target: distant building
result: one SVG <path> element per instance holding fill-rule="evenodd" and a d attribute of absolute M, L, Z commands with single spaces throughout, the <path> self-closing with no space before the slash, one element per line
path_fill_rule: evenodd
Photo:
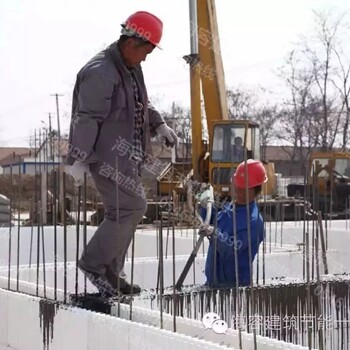
<path fill-rule="evenodd" d="M 266 146 L 262 153 L 262 159 L 270 162 L 274 163 L 275 171 L 277 173 L 282 174 L 282 176 L 303 176 L 304 172 L 307 167 L 308 157 L 308 149 L 305 148 L 302 150 L 302 154 L 304 161 L 301 159 L 299 151 L 295 156 L 292 161 L 293 147 L 289 146 Z"/>
<path fill-rule="evenodd" d="M 18 174 L 20 169 L 22 174 L 33 174 L 51 170 L 58 167 L 59 164 L 66 164 L 67 153 L 69 146 L 67 138 L 62 138 L 60 142 L 55 138 L 48 137 L 42 143 L 39 148 L 35 150 L 28 148 L 14 148 L 0 147 L 0 174 L 9 174 L 12 166 L 12 174 Z M 293 148 L 289 146 L 267 146 L 262 151 L 262 159 L 274 163 L 275 167 L 275 171 L 283 176 L 303 176 L 303 170 L 307 165 L 307 161 L 302 161 L 298 152 L 292 162 L 291 159 Z M 166 147 L 163 143 L 158 140 L 152 139 L 151 146 L 155 160 L 164 167 L 175 158 L 177 163 L 192 163 L 191 143 L 180 143 L 175 157 L 173 150 Z M 144 173 L 144 178 L 152 178 L 154 174 L 150 173 L 146 170 Z M 307 149 L 303 149 L 303 155 L 304 159 L 308 159 Z"/>
<path fill-rule="evenodd" d="M 25 159 L 27 159 L 34 155 L 33 151 L 29 148 L 11 147 L 0 147 L 0 174 L 10 174 L 11 170 L 11 165 L 13 173 L 19 173 L 20 170 L 23 174 L 23 171 L 27 171 Z M 22 161 L 22 164 L 19 162 Z"/>
<path fill-rule="evenodd" d="M 45 171 L 49 172 L 60 165 L 65 163 L 66 152 L 65 148 L 68 144 L 67 140 L 61 141 L 61 146 L 59 150 L 59 142 L 53 138 L 47 137 L 37 149 L 23 148 L 5 148 L 7 147 L 0 148 L 0 174 L 10 174 L 12 170 L 12 174 L 24 174 L 33 175 L 36 173 L 41 173 Z"/>

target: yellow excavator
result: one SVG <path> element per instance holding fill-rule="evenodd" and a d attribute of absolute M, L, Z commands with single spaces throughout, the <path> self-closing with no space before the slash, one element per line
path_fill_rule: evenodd
<path fill-rule="evenodd" d="M 300 195 L 309 197 L 312 204 L 313 209 L 333 217 L 342 218 L 349 214 L 350 202 L 350 152 L 328 151 L 314 151 L 310 153 L 309 162 L 308 186 L 293 184 L 289 185 L 288 189 L 288 193 L 291 197 L 297 193 Z"/>
<path fill-rule="evenodd" d="M 260 140 L 259 125 L 249 120 L 230 120 L 228 116 L 228 107 L 223 66 L 221 54 L 215 5 L 214 0 L 190 0 L 190 9 L 191 53 L 184 58 L 189 65 L 190 75 L 191 97 L 192 143 L 192 162 L 188 164 L 172 162 L 161 174 L 158 179 L 159 195 L 166 195 L 174 191 L 179 194 L 186 194 L 186 185 L 189 179 L 202 183 L 209 183 L 213 186 L 215 193 L 224 198 L 230 197 L 231 187 L 231 178 L 239 164 L 246 158 L 260 159 Z M 275 187 L 274 167 L 272 163 L 266 163 L 269 181 L 264 187 L 264 194 L 272 194 Z M 207 125 L 202 123 L 202 97 L 204 102 L 204 107 Z M 202 139 L 206 125 L 209 140 Z"/>

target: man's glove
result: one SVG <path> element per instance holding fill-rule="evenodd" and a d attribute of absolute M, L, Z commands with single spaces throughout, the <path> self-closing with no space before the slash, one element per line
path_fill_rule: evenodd
<path fill-rule="evenodd" d="M 174 144 L 177 148 L 178 144 L 178 138 L 174 131 L 168 126 L 165 123 L 161 125 L 155 130 L 157 134 L 165 138 L 166 140 L 166 146 L 174 147 Z"/>
<path fill-rule="evenodd" d="M 208 236 L 208 237 L 212 235 L 214 231 L 214 227 L 207 224 L 202 224 L 199 226 L 198 233 L 198 234 L 206 236 Z"/>
<path fill-rule="evenodd" d="M 198 199 L 200 203 L 203 208 L 207 208 L 207 203 L 209 202 L 214 203 L 214 194 L 213 187 L 210 185 L 206 190 L 201 193 L 200 194 L 197 198 Z"/>
<path fill-rule="evenodd" d="M 71 166 L 70 170 L 70 174 L 74 179 L 76 187 L 77 186 L 79 186 L 83 185 L 84 181 L 84 173 L 89 174 L 89 169 L 88 165 L 79 161 L 75 161 L 73 165 Z"/>

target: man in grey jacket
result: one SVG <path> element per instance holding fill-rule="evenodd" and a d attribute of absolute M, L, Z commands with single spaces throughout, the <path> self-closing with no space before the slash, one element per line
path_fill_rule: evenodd
<path fill-rule="evenodd" d="M 119 39 L 90 60 L 78 73 L 73 95 L 72 116 L 70 131 L 68 164 L 72 165 L 71 174 L 79 186 L 83 182 L 84 174 L 90 172 L 105 207 L 105 218 L 89 242 L 79 261 L 79 267 L 100 292 L 107 296 L 116 296 L 117 286 L 122 294 L 140 293 L 140 287 L 136 285 L 131 286 L 121 275 L 127 251 L 134 233 L 146 210 L 147 205 L 140 177 L 142 167 L 155 161 L 151 157 L 149 140 L 151 136 L 159 135 L 164 137 L 167 145 L 174 146 L 178 141 L 175 132 L 168 127 L 161 116 L 149 103 L 146 88 L 140 63 L 158 46 L 162 35 L 163 24 L 157 17 L 147 12 L 141 11 L 130 16 L 122 26 L 122 33 Z"/>

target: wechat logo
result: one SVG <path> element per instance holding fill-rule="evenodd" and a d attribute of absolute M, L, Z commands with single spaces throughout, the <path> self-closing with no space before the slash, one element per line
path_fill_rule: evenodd
<path fill-rule="evenodd" d="M 202 319 L 202 322 L 206 330 L 207 329 L 212 329 L 215 333 L 220 334 L 226 334 L 228 327 L 227 323 L 223 320 L 221 320 L 218 314 L 211 312 L 205 314 Z"/>

